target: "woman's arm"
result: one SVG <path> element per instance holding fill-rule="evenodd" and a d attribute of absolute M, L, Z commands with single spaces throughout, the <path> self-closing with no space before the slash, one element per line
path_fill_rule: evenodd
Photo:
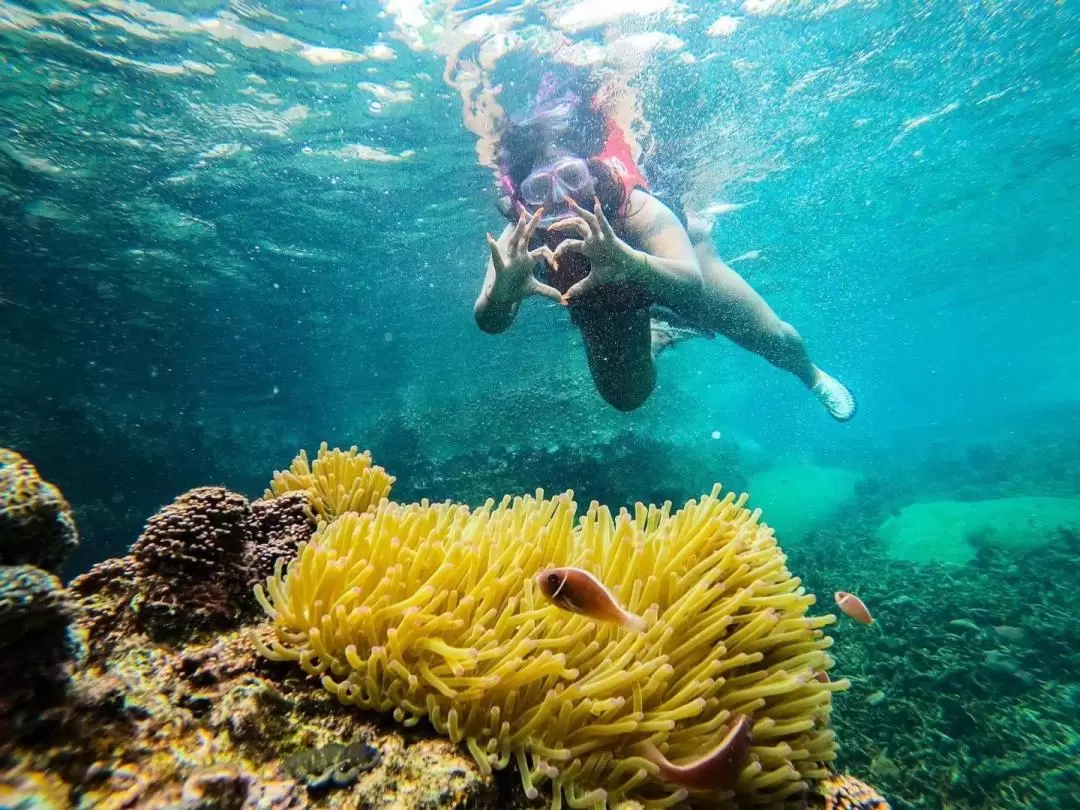
<path fill-rule="evenodd" d="M 564 293 L 564 300 L 571 302 L 606 284 L 631 282 L 641 286 L 657 301 L 675 309 L 698 296 L 703 284 L 701 268 L 687 233 L 673 213 L 659 201 L 644 192 L 635 191 L 631 198 L 631 212 L 620 224 L 620 231 L 626 238 L 614 232 L 597 199 L 591 212 L 579 206 L 571 199 L 568 203 L 577 216 L 553 224 L 549 230 L 574 232 L 582 238 L 564 240 L 554 249 L 555 260 L 568 251 L 578 252 L 591 260 L 590 273 Z"/>
<path fill-rule="evenodd" d="M 519 308 L 520 299 L 514 300 L 497 297 L 503 291 L 496 291 L 496 284 L 498 277 L 493 258 L 490 254 L 487 263 L 485 278 L 479 295 L 474 306 L 474 318 L 479 328 L 486 333 L 495 334 L 505 331 L 513 321 Z M 496 242 L 504 250 L 515 225 L 507 224 Z"/>
<path fill-rule="evenodd" d="M 657 301 L 677 303 L 687 296 L 694 296 L 701 291 L 703 278 L 696 252 L 686 230 L 672 211 L 653 196 L 635 189 L 628 204 L 631 212 L 623 225 L 631 243 L 639 245 L 641 249 L 632 248 L 625 254 L 624 269 L 628 280 L 641 284 Z"/>
<path fill-rule="evenodd" d="M 529 251 L 528 245 L 543 214 L 541 207 L 528 219 L 523 212 L 516 223 L 505 227 L 498 240 L 488 234 L 489 257 L 484 283 L 474 307 L 474 317 L 481 330 L 490 333 L 499 333 L 507 329 L 515 317 L 522 299 L 531 295 L 542 296 L 561 303 L 561 293 L 556 289 L 537 280 L 532 272 L 539 261 L 554 262 L 553 253 L 546 245 Z"/>

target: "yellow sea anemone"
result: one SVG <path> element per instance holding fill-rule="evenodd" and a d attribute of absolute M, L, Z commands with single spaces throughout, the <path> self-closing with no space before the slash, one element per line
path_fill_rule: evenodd
<path fill-rule="evenodd" d="M 273 620 L 274 640 L 259 651 L 273 660 L 294 660 L 345 703 L 389 713 L 407 726 L 427 718 L 438 731 L 465 745 L 484 772 L 516 762 L 527 795 L 550 778 L 554 806 L 603 808 L 629 798 L 651 809 L 685 804 L 714 808 L 776 804 L 824 777 L 836 753 L 828 724 L 832 693 L 849 684 L 816 677 L 833 665 L 826 651 L 832 640 L 821 631 L 835 616 L 809 617 L 806 610 L 816 601 L 789 572 L 774 536 L 731 494 L 719 499 L 720 487 L 672 515 L 670 503 L 612 514 L 594 502 L 575 527 L 572 495 L 505 498 L 473 511 L 462 505 L 382 503 L 372 514 L 347 514 L 319 530 L 283 572 L 281 560 L 257 598 Z M 676 764 L 695 759 L 716 747 L 735 715 L 752 715 L 753 745 L 732 789 L 686 790 L 663 779 L 641 752 L 648 740 Z M 533 580 L 535 573 L 550 566 L 579 566 L 599 578 L 626 609 L 646 617 L 647 631 L 635 634 L 560 609 L 546 602 Z"/>
<path fill-rule="evenodd" d="M 358 447 L 352 446 L 347 453 L 337 448 L 330 450 L 324 441 L 320 446 L 316 460 L 310 465 L 305 451 L 301 450 L 288 470 L 276 472 L 263 498 L 277 497 L 289 491 L 306 491 L 310 496 L 313 510 L 322 520 L 329 521 L 348 512 L 360 513 L 373 511 L 383 499 L 388 497 L 396 478 L 388 474 L 385 469 L 373 463 L 370 451 L 358 452 Z"/>

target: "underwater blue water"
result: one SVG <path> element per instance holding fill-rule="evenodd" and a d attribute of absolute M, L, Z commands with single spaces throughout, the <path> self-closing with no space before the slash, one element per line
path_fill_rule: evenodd
<path fill-rule="evenodd" d="M 970 700 L 996 700 L 1043 729 L 1059 722 L 1035 751 L 1076 751 L 1077 607 L 1052 602 L 1072 588 L 1060 548 L 1026 567 L 997 560 L 977 572 L 931 569 L 921 586 L 896 564 L 859 557 L 880 520 L 919 500 L 1080 496 L 1080 204 L 1080 10 L 1075 3 L 953 0 L 901 3 L 796 0 L 583 2 L 434 1 L 0 0 L 0 445 L 21 451 L 73 501 L 83 540 L 66 573 L 126 550 L 149 515 L 188 487 L 220 483 L 255 497 L 301 447 L 358 444 L 399 477 L 395 495 L 470 500 L 538 487 L 619 501 L 684 499 L 720 481 L 741 489 L 759 472 L 812 463 L 865 478 L 842 516 L 791 555 L 817 591 L 860 586 L 896 627 L 913 615 L 931 629 L 917 655 L 842 626 L 857 684 L 840 732 L 864 741 L 920 716 L 953 722 L 971 757 L 958 766 L 953 741 L 929 735 L 932 756 L 848 746 L 869 775 L 900 785 L 886 753 L 906 767 L 939 756 L 953 772 L 950 787 L 910 785 L 897 807 L 1044 807 L 983 773 L 961 789 L 957 771 L 998 755 L 992 711 L 973 732 L 956 708 L 863 700 L 891 676 L 889 702 L 934 651 L 1001 664 L 996 635 L 972 653 L 941 628 L 958 613 L 1042 640 L 1054 655 L 1016 651 L 999 682 L 974 666 Z M 559 307 L 531 298 L 506 334 L 481 334 L 472 315 L 487 256 L 483 234 L 501 227 L 477 112 L 494 99 L 510 113 L 529 100 L 544 69 L 582 64 L 620 82 L 645 134 L 682 178 L 685 207 L 713 212 L 716 249 L 805 337 L 815 361 L 853 388 L 860 408 L 852 423 L 835 424 L 799 383 L 722 339 L 689 342 L 660 357 L 658 389 L 639 411 L 617 413 L 594 392 L 577 331 Z M 1054 580 L 1045 610 L 1017 606 L 1026 575 Z M 1057 673 L 1034 692 L 1041 659 Z"/>
<path fill-rule="evenodd" d="M 842 457 L 854 465 L 866 444 L 1012 431 L 1078 401 L 1080 350 L 1077 339 L 1080 34 L 1076 8 L 1066 3 L 644 2 L 620 16 L 600 3 L 323 3 L 111 2 L 102 6 L 5 0 L 0 6 L 0 63 L 3 73 L 0 179 L 2 370 L 0 440 L 25 450 L 85 508 L 88 526 L 132 526 L 179 489 L 212 479 L 257 492 L 269 469 L 320 440 L 385 448 L 387 466 L 415 455 L 438 460 L 488 448 L 601 446 L 615 435 L 661 436 L 706 455 L 715 434 L 765 456 Z M 624 77 L 654 135 L 685 177 L 687 207 L 727 206 L 712 230 L 718 249 L 806 339 L 817 362 L 852 385 L 861 405 L 854 422 L 835 425 L 797 382 L 722 340 L 686 344 L 661 358 L 659 387 L 644 408 L 626 415 L 608 408 L 592 389 L 578 336 L 564 314 L 535 298 L 508 333 L 493 338 L 474 327 L 471 308 L 482 277 L 485 231 L 498 229 L 489 168 L 480 165 L 460 95 L 482 74 L 510 108 L 528 98 L 541 71 L 560 61 L 589 62 Z M 113 551 L 127 540 L 96 537 Z"/>

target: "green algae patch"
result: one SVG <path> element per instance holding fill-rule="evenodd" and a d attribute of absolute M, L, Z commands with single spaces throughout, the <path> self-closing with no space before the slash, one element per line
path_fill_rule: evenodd
<path fill-rule="evenodd" d="M 916 503 L 905 507 L 900 513 L 885 520 L 875 534 L 885 545 L 890 559 L 923 563 L 930 562 L 965 564 L 973 559 L 980 548 L 992 548 L 1004 551 L 1023 552 L 1044 547 L 1060 532 L 1080 532 L 1080 499 L 1043 497 L 1023 497 L 969 502 L 943 501 Z"/>
<path fill-rule="evenodd" d="M 774 529 L 777 535 L 786 545 L 802 539 L 810 532 L 829 523 L 840 511 L 854 500 L 856 486 L 862 478 L 858 473 L 839 467 L 826 467 L 795 461 L 786 461 L 751 477 L 748 487 L 752 506 L 763 509 L 762 521 Z"/>

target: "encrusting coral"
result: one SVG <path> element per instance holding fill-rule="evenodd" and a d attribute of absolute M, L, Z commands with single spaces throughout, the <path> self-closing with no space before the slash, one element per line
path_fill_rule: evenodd
<path fill-rule="evenodd" d="M 57 487 L 41 479 L 35 467 L 17 452 L 0 447 L 0 565 L 32 564 L 47 570 L 56 570 L 70 551 L 78 545 L 78 532 L 70 507 Z"/>
<path fill-rule="evenodd" d="M 347 452 L 336 448 L 329 450 L 327 443 L 322 442 L 315 461 L 310 464 L 305 450 L 301 450 L 288 470 L 275 472 L 271 483 L 264 495 L 264 499 L 277 498 L 294 491 L 304 491 L 309 494 L 312 506 L 318 517 L 328 522 L 347 512 L 371 512 L 387 497 L 396 478 L 388 474 L 385 469 L 373 463 L 370 451 L 359 452 L 355 444 Z"/>
<path fill-rule="evenodd" d="M 821 630 L 836 617 L 806 615 L 815 600 L 789 572 L 774 536 L 733 494 L 719 498 L 719 489 L 671 515 L 670 503 L 612 514 L 594 502 L 575 528 L 573 495 L 506 498 L 473 511 L 463 505 L 380 503 L 371 513 L 345 514 L 319 530 L 285 569 L 281 562 L 256 596 L 273 621 L 273 637 L 252 639 L 268 659 L 296 661 L 344 703 L 388 713 L 407 726 L 425 719 L 468 750 L 484 773 L 516 762 L 527 796 L 550 778 L 554 806 L 602 808 L 626 798 L 655 809 L 683 801 L 712 808 L 778 804 L 788 797 L 804 795 L 836 756 L 828 721 L 832 693 L 847 688 L 847 681 L 828 681 L 830 639 Z M 532 576 L 552 565 L 581 567 L 596 576 L 628 610 L 646 617 L 648 629 L 639 635 L 558 609 L 544 600 Z M 754 742 L 735 783 L 691 792 L 663 780 L 640 746 L 651 741 L 674 763 L 697 759 L 713 749 L 739 714 L 752 715 Z M 376 502 L 352 488 L 352 500 Z"/>
<path fill-rule="evenodd" d="M 280 557 L 293 558 L 300 543 L 309 540 L 316 527 L 316 521 L 310 505 L 310 496 L 305 492 L 286 492 L 279 497 L 252 502 L 250 509 L 249 526 L 250 532 L 245 555 L 245 565 L 250 586 L 272 574 L 275 561 Z"/>
<path fill-rule="evenodd" d="M 149 519 L 140 537 L 132 547 L 131 555 L 135 562 L 136 597 L 133 606 L 140 625 L 156 636 L 166 635 L 191 626 L 230 626 L 235 612 L 232 595 L 245 578 L 241 563 L 245 551 L 248 529 L 249 504 L 244 496 L 219 487 L 202 487 L 187 492 Z"/>

